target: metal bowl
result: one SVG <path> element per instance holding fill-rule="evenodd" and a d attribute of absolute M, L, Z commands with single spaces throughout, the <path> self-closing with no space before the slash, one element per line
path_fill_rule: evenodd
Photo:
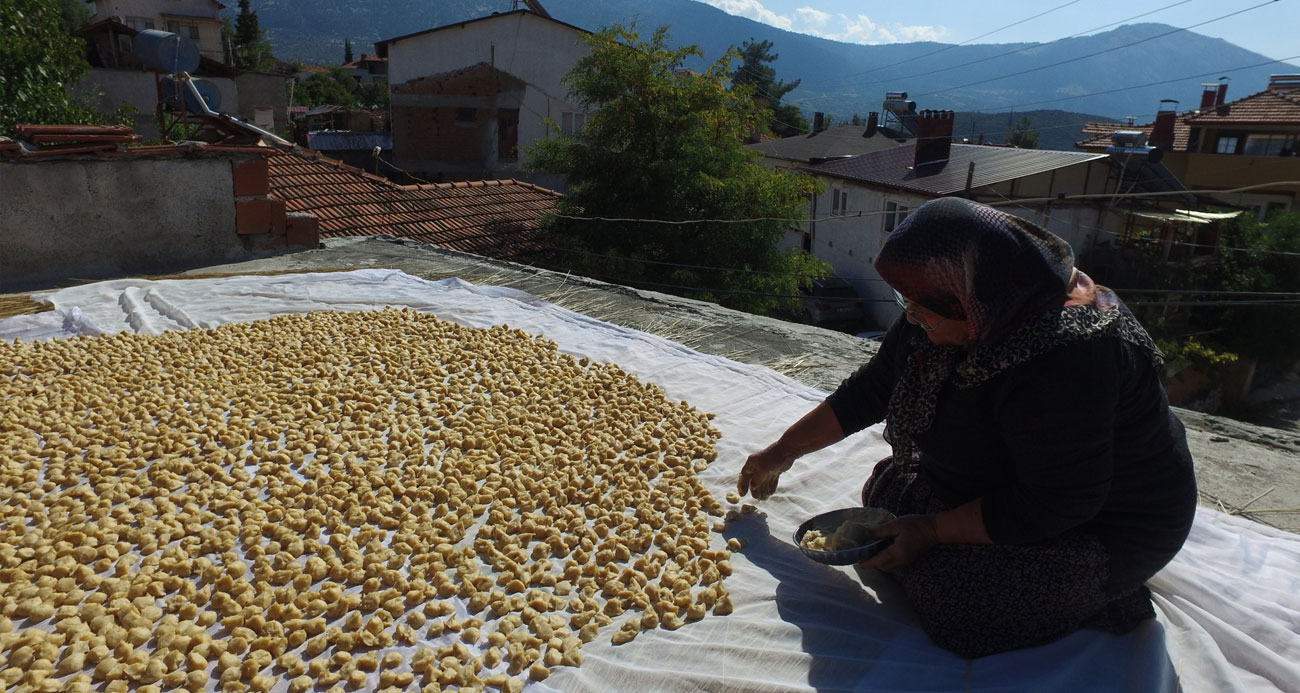
<path fill-rule="evenodd" d="M 837 551 L 824 551 L 810 548 L 802 545 L 802 539 L 808 531 L 816 529 L 825 534 L 832 534 L 845 522 L 850 520 L 873 525 L 883 524 L 896 518 L 894 514 L 882 508 L 866 507 L 853 507 L 828 512 L 816 516 L 802 523 L 794 534 L 794 542 L 806 556 L 816 562 L 831 565 L 849 565 L 866 560 L 889 545 L 890 540 L 875 540 L 861 546 Z"/>

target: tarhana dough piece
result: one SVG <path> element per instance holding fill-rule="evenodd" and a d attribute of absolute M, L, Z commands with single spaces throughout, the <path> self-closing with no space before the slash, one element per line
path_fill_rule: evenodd
<path fill-rule="evenodd" d="M 868 532 L 873 525 L 868 523 L 853 520 L 849 520 L 841 524 L 826 542 L 830 550 L 835 551 L 850 549 L 860 547 L 868 543 L 870 539 Z"/>

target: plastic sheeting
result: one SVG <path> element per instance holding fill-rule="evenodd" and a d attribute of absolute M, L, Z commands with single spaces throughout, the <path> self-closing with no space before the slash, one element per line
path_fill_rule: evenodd
<path fill-rule="evenodd" d="M 731 525 L 726 535 L 748 538 L 750 544 L 733 558 L 735 572 L 727 581 L 737 607 L 730 617 L 711 616 L 677 630 L 645 632 L 632 643 L 615 648 L 605 637 L 583 647 L 583 667 L 555 669 L 546 686 L 573 691 L 646 690 L 772 691 L 806 690 L 1153 691 L 1299 690 L 1300 674 L 1300 537 L 1210 510 L 1200 510 L 1184 551 L 1151 582 L 1159 617 L 1124 637 L 1085 630 L 1040 647 L 968 661 L 930 644 L 889 578 L 810 563 L 793 544 L 792 532 L 808 515 L 856 504 L 861 485 L 874 463 L 889 452 L 876 427 L 801 460 L 784 477 L 777 495 Z M 57 308 L 53 312 L 0 320 L 0 338 L 33 340 L 130 330 L 149 334 L 313 310 L 363 310 L 402 305 L 475 327 L 504 323 L 552 339 L 567 353 L 615 363 L 718 418 L 714 422 L 722 433 L 717 461 L 699 476 L 719 499 L 730 489 L 746 455 L 771 441 L 825 395 L 767 369 L 705 355 L 658 337 L 597 321 L 510 289 L 476 286 L 454 279 L 434 283 L 387 269 L 341 273 L 162 281 L 118 280 L 37 295 Z"/>

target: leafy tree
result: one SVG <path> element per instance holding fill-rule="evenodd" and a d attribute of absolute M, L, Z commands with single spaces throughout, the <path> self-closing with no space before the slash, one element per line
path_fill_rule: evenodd
<path fill-rule="evenodd" d="M 250 0 L 239 0 L 238 11 L 233 28 L 233 35 L 228 37 L 232 44 L 234 63 L 240 69 L 268 72 L 274 69 L 274 62 L 271 43 L 266 39 L 265 32 L 261 27 L 256 12 L 251 9 Z"/>
<path fill-rule="evenodd" d="M 1226 226 L 1222 237 L 1218 263 L 1211 278 L 1213 288 L 1224 291 L 1300 293 L 1300 213 L 1276 212 L 1264 223 L 1244 219 L 1245 214 Z M 1253 304 L 1208 310 L 1201 318 L 1208 325 L 1219 329 L 1215 338 L 1230 350 L 1250 359 L 1292 361 L 1300 354 L 1300 306 L 1292 304 Z"/>
<path fill-rule="evenodd" d="M 752 87 L 755 102 L 771 113 L 769 128 L 773 134 L 783 137 L 809 133 L 809 124 L 796 105 L 783 103 L 782 99 L 799 85 L 800 79 L 790 83 L 777 81 L 775 70 L 768 64 L 778 59 L 779 55 L 772 53 L 773 44 L 766 40 L 758 42 L 751 38 L 743 43 L 740 53 L 742 63 L 731 75 L 732 83 Z"/>
<path fill-rule="evenodd" d="M 44 0 L 3 0 L 0 4 L 0 27 L 4 27 L 5 37 L 0 43 L 0 134 L 14 135 L 16 125 L 24 123 L 44 123 L 77 124 L 130 122 L 130 112 L 124 109 L 112 114 L 100 114 L 89 106 L 70 97 L 66 86 L 75 83 L 90 70 L 83 53 L 83 42 L 61 30 L 64 20 L 59 7 Z"/>
<path fill-rule="evenodd" d="M 386 80 L 381 79 L 367 83 L 363 82 L 356 84 L 355 94 L 358 105 L 364 108 L 374 110 L 387 110 L 389 106 L 389 95 L 388 84 Z"/>
<path fill-rule="evenodd" d="M 1019 148 L 1034 149 L 1038 148 L 1039 144 L 1039 132 L 1032 128 L 1032 124 L 1030 120 L 1027 116 L 1023 116 L 1007 138 L 1007 143 Z"/>
<path fill-rule="evenodd" d="M 807 196 L 819 189 L 815 179 L 762 167 L 756 155 L 741 144 L 759 118 L 751 86 L 741 83 L 726 89 L 734 48 L 702 74 L 680 69 L 685 59 L 702 55 L 698 47 L 669 48 L 665 26 L 643 41 L 633 27 L 614 26 L 586 38 L 591 50 L 564 79 L 572 97 L 590 110 L 585 126 L 575 134 L 540 140 L 527 154 L 530 169 L 566 173 L 571 192 L 557 202 L 559 215 L 684 221 L 771 218 L 764 221 L 667 224 L 637 221 L 613 222 L 555 217 L 549 221 L 559 265 L 564 269 L 758 312 L 778 307 L 794 308 L 797 289 L 830 268 L 800 250 L 781 252 L 774 248 L 790 219 L 805 216 Z"/>
<path fill-rule="evenodd" d="M 295 93 L 295 103 L 310 107 L 323 105 L 354 106 L 358 104 L 356 89 L 356 81 L 339 67 L 332 67 L 329 74 L 315 73 L 304 79 L 299 80 Z"/>
<path fill-rule="evenodd" d="M 83 0 L 56 0 L 62 21 L 62 28 L 66 33 L 70 33 L 86 24 L 94 14 Z"/>
<path fill-rule="evenodd" d="M 344 54 L 343 64 L 351 63 L 354 61 L 353 48 L 350 39 L 345 39 Z"/>
<path fill-rule="evenodd" d="M 854 126 L 860 126 L 865 125 L 865 120 L 857 113 L 853 113 L 850 124 Z"/>

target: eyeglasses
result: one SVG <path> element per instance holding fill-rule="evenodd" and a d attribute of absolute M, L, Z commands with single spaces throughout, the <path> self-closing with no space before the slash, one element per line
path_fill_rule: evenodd
<path fill-rule="evenodd" d="M 899 292 L 894 290 L 896 301 L 907 317 L 915 324 L 928 333 L 933 331 L 936 326 L 929 324 L 918 316 L 915 312 L 910 309 L 910 301 Z"/>

